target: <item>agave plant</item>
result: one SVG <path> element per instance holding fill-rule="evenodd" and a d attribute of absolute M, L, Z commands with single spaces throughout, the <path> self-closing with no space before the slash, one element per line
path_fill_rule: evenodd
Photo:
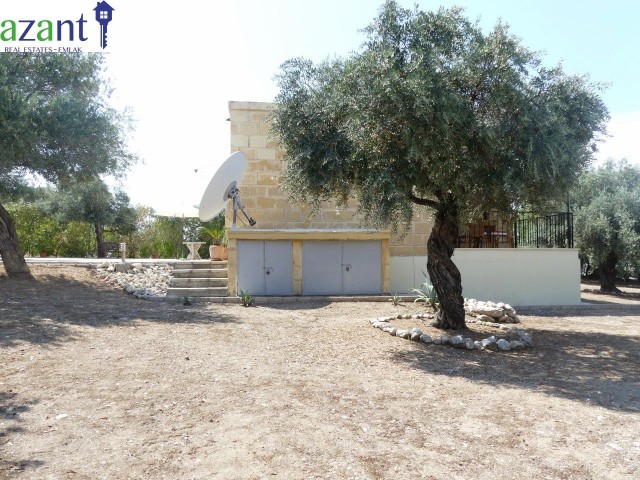
<path fill-rule="evenodd" d="M 413 289 L 414 294 L 415 293 L 419 295 L 414 301 L 414 303 L 419 302 L 424 302 L 430 305 L 435 310 L 437 309 L 439 302 L 438 296 L 434 286 L 430 282 L 425 273 L 425 281 L 421 285 L 420 289 Z"/>

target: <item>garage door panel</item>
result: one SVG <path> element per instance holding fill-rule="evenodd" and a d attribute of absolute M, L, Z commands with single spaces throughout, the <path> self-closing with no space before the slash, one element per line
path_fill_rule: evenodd
<path fill-rule="evenodd" d="M 345 242 L 343 245 L 343 288 L 345 294 L 372 294 L 381 292 L 381 243 L 378 241 L 363 241 L 361 242 Z"/>
<path fill-rule="evenodd" d="M 267 295 L 293 295 L 293 266 L 292 241 L 269 241 L 265 243 L 265 257 L 264 266 L 265 270 L 266 292 Z"/>
<path fill-rule="evenodd" d="M 239 290 L 250 293 L 253 295 L 265 295 L 266 289 L 264 274 L 264 242 L 250 241 L 238 241 L 238 286 Z"/>
<path fill-rule="evenodd" d="M 307 241 L 303 243 L 303 263 L 302 267 L 303 289 L 303 294 L 308 295 L 317 295 L 342 294 L 342 247 L 341 242 L 325 241 Z"/>

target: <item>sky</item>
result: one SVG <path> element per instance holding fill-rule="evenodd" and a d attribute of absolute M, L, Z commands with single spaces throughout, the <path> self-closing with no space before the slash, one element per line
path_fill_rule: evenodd
<path fill-rule="evenodd" d="M 382 0 L 223 0 L 209 1 L 184 0 L 175 3 L 109 0 L 115 10 L 108 28 L 107 75 L 114 90 L 111 101 L 116 108 L 129 108 L 134 119 L 135 130 L 130 134 L 129 147 L 142 158 L 120 185 L 129 195 L 134 205 L 146 205 L 163 212 L 179 211 L 198 205 L 209 181 L 217 168 L 231 154 L 228 115 L 228 101 L 272 101 L 278 90 L 274 78 L 284 60 L 300 56 L 319 61 L 358 50 L 364 39 L 360 30 L 368 25 L 377 14 Z M 611 115 L 609 126 L 610 138 L 599 147 L 598 160 L 626 157 L 631 162 L 640 165 L 640 94 L 640 3 L 636 0 L 489 0 L 429 1 L 399 0 L 401 5 L 411 9 L 416 3 L 422 11 L 458 5 L 487 32 L 500 18 L 528 48 L 544 52 L 543 63 L 550 67 L 562 62 L 567 74 L 589 74 L 592 81 L 608 84 L 602 95 Z"/>

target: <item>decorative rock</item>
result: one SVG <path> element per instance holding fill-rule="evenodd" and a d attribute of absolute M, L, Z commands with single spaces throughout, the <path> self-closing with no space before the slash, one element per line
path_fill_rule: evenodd
<path fill-rule="evenodd" d="M 485 347 L 489 345 L 495 344 L 497 341 L 496 337 L 495 336 L 491 336 L 487 338 L 482 340 L 481 341 L 480 343 Z"/>
<path fill-rule="evenodd" d="M 408 330 L 402 329 L 400 329 L 396 331 L 396 336 L 399 337 L 407 339 L 411 337 L 411 332 Z"/>
<path fill-rule="evenodd" d="M 501 323 L 512 323 L 512 319 L 508 315 L 504 315 L 498 319 L 498 322 Z"/>
<path fill-rule="evenodd" d="M 487 315 L 481 314 L 476 317 L 478 321 L 489 322 L 495 322 L 495 321 L 494 317 L 491 317 Z"/>
<path fill-rule="evenodd" d="M 525 335 L 520 336 L 520 341 L 522 341 L 525 345 L 530 347 L 533 346 L 533 342 L 531 337 L 530 336 L 525 334 Z"/>
<path fill-rule="evenodd" d="M 494 335 L 479 341 L 474 341 L 470 338 L 464 338 L 460 335 L 450 336 L 445 334 L 434 338 L 426 334 L 417 326 L 410 329 L 400 329 L 393 326 L 388 322 L 397 318 L 404 319 L 412 319 L 433 318 L 433 315 L 417 314 L 400 314 L 396 316 L 369 318 L 371 325 L 395 336 L 416 341 L 420 341 L 426 344 L 445 345 L 449 343 L 456 348 L 471 350 L 483 350 L 492 345 L 496 345 L 499 351 L 507 351 L 531 347 L 534 343 L 525 330 L 511 325 L 497 322 L 495 318 L 480 315 L 476 318 L 471 318 L 467 321 L 494 327 L 505 331 L 513 336 L 517 335 L 518 340 L 510 340 L 503 338 L 497 339 Z M 141 298 L 153 298 L 153 290 L 141 290 L 133 293 Z M 467 311 L 474 306 L 469 300 L 465 300 L 465 307 Z M 493 308 L 497 308 L 497 304 L 485 301 L 484 305 Z M 118 274 L 106 273 L 103 268 L 103 277 L 109 278 Z M 514 321 L 511 315 L 502 315 L 501 320 L 503 316 L 508 316 L 510 323 Z M 480 320 L 488 317 L 490 322 Z"/>
<path fill-rule="evenodd" d="M 504 311 L 500 308 L 495 308 L 497 307 L 492 308 L 488 306 L 485 306 L 481 307 L 476 307 L 475 312 L 482 315 L 486 315 L 495 318 L 499 318 L 504 315 Z"/>
<path fill-rule="evenodd" d="M 416 328 L 413 328 L 411 331 L 410 335 L 410 339 L 414 341 L 418 341 L 423 333 L 420 329 Z"/>

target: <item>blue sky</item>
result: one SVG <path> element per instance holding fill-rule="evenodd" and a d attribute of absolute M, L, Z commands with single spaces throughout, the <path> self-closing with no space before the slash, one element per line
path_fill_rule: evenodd
<path fill-rule="evenodd" d="M 277 92 L 273 77 L 285 59 L 302 56 L 318 61 L 333 56 L 343 56 L 358 49 L 363 40 L 360 30 L 374 18 L 382 2 L 366 0 L 241 0 L 208 2 L 187 0 L 168 6 L 143 2 L 113 0 L 114 18 L 109 27 L 108 72 L 115 90 L 113 104 L 131 107 L 137 125 L 130 144 L 145 162 L 132 170 L 124 184 L 134 204 L 145 204 L 164 211 L 197 205 L 210 177 L 229 153 L 228 101 L 271 101 Z M 464 7 L 469 18 L 478 19 L 487 31 L 501 18 L 527 47 L 545 52 L 544 63 L 550 66 L 562 61 L 567 73 L 589 74 L 593 81 L 610 84 L 602 95 L 612 115 L 609 131 L 614 135 L 601 149 L 600 158 L 625 156 L 640 165 L 640 147 L 635 139 L 640 125 L 640 32 L 640 2 L 627 0 L 596 1 L 592 0 L 524 0 L 410 1 L 400 0 L 400 4 L 411 9 L 416 2 L 423 11 L 456 4 Z"/>

